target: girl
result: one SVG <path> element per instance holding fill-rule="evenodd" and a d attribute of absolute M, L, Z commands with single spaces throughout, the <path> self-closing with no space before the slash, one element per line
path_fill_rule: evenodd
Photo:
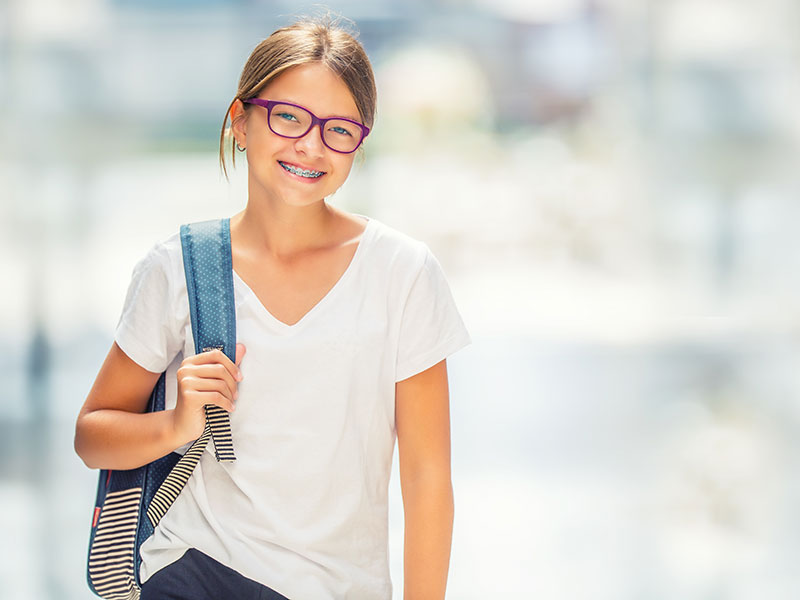
<path fill-rule="evenodd" d="M 453 515 L 446 357 L 471 342 L 439 264 L 426 245 L 372 218 L 335 208 L 326 201 L 346 180 L 356 154 L 373 124 L 377 95 L 371 65 L 360 43 L 333 22 L 302 21 L 276 31 L 256 47 L 243 68 L 236 95 L 223 121 L 219 155 L 223 172 L 225 140 L 248 157 L 248 197 L 245 209 L 230 219 L 238 341 L 235 363 L 218 350 L 195 355 L 178 232 L 154 246 L 135 267 L 112 347 L 77 419 L 75 448 L 89 468 L 130 469 L 187 446 L 204 430 L 204 405 L 215 404 L 230 412 L 236 462 L 216 462 L 210 443 L 186 486 L 141 550 L 142 599 L 189 598 L 389 599 L 392 594 L 388 563 L 388 484 L 396 435 L 405 519 L 404 586 L 406 599 L 444 598 L 449 561 Z M 150 391 L 162 371 L 167 371 L 167 411 L 143 414 Z"/>

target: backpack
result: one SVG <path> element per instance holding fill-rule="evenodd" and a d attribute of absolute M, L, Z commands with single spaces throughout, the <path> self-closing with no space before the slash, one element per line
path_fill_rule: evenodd
<path fill-rule="evenodd" d="M 153 533 L 156 526 L 172 504 L 190 477 L 209 440 L 213 440 L 217 460 L 229 462 L 235 460 L 231 435 L 229 413 L 216 405 L 206 405 L 206 424 L 204 432 L 183 455 L 173 452 L 144 466 L 129 470 L 100 470 L 88 552 L 87 578 L 90 589 L 105 600 L 139 600 L 141 585 L 139 574 L 141 562 L 140 547 Z M 236 333 L 229 218 L 181 225 L 180 234 L 192 329 L 196 353 L 220 348 L 231 360 L 235 362 Z M 150 396 L 146 412 L 165 410 L 165 371 L 159 378 Z"/>

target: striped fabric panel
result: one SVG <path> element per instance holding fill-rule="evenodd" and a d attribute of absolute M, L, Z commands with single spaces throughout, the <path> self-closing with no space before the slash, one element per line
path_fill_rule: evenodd
<path fill-rule="evenodd" d="M 139 487 L 116 492 L 109 493 L 105 500 L 101 511 L 88 562 L 89 576 L 97 594 L 107 600 L 138 600 L 140 594 L 134 579 L 134 549 L 138 520 L 138 511 L 143 489 Z"/>
<path fill-rule="evenodd" d="M 204 432 L 191 446 L 172 469 L 154 495 L 147 510 L 148 517 L 154 529 L 166 513 L 188 481 L 211 437 L 211 430 L 207 420 Z"/>
<path fill-rule="evenodd" d="M 234 453 L 230 422 L 230 414 L 219 406 L 213 405 L 205 405 L 207 424 L 210 428 L 215 449 L 215 453 L 217 461 L 224 462 L 232 462 L 236 460 Z"/>

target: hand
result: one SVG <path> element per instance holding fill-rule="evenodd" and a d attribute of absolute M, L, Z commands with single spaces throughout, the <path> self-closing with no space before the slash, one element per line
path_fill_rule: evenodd
<path fill-rule="evenodd" d="M 235 364 L 220 350 L 213 350 L 194 355 L 184 359 L 177 371 L 177 384 L 178 390 L 176 407 L 173 413 L 173 430 L 178 442 L 178 447 L 199 437 L 204 430 L 206 418 L 204 406 L 209 404 L 219 406 L 229 412 L 235 411 L 235 401 L 238 396 L 238 382 L 243 379 L 239 366 L 246 351 L 244 344 L 236 344 Z"/>

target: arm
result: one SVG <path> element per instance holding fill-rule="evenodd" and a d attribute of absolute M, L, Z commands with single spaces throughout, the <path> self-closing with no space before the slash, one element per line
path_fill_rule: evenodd
<path fill-rule="evenodd" d="M 404 561 L 404 596 L 406 600 L 444 599 L 450 556 L 454 511 L 453 495 L 450 470 L 449 394 L 445 359 L 433 366 L 396 384 L 396 424 L 398 441 L 399 465 L 405 520 Z"/>
<path fill-rule="evenodd" d="M 186 358 L 178 370 L 178 401 L 175 409 L 149 413 L 144 413 L 151 392 L 160 374 L 147 371 L 127 356 L 115 341 L 77 418 L 74 444 L 76 452 L 90 468 L 127 469 L 139 467 L 165 455 L 201 435 L 205 421 L 204 404 L 216 404 L 229 411 L 233 410 L 233 397 L 240 377 L 238 368 L 220 351 L 208 352 Z M 237 344 L 237 365 L 244 354 L 244 346 Z"/>

